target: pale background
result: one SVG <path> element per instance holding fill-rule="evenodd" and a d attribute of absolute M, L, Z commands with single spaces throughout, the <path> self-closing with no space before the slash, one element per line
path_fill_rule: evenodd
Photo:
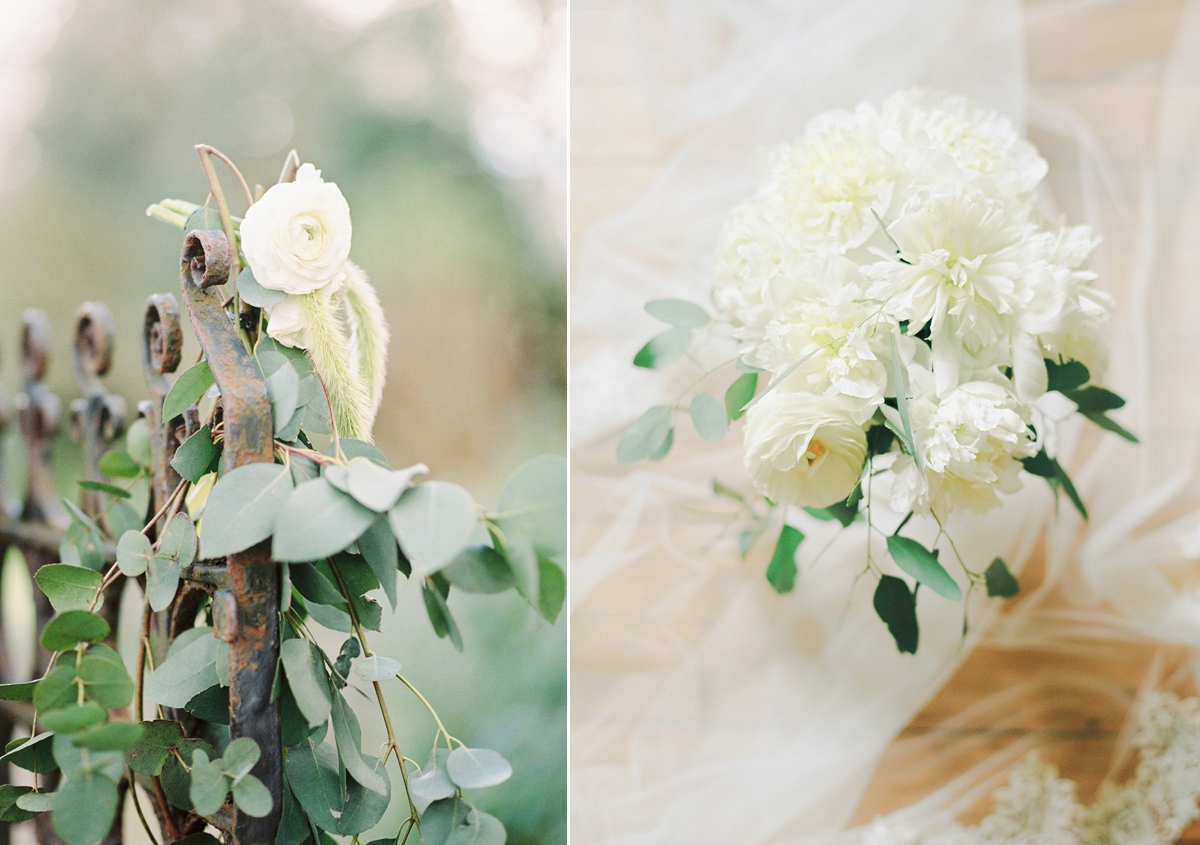
<path fill-rule="evenodd" d="M 916 718 L 884 758 L 854 817 L 857 824 L 916 800 L 1015 736 L 1036 742 L 1067 776 L 1077 780 L 1085 801 L 1108 770 L 1113 746 L 1126 716 L 1121 706 L 1057 702 L 1002 730 L 982 716 L 970 717 L 951 728 L 938 727 L 946 718 L 1033 673 L 1087 672 L 1133 695 L 1146 678 L 1154 648 L 1127 644 L 1096 660 L 1068 656 L 1032 665 L 1028 652 L 986 647 L 977 650 Z M 634 3 L 617 0 L 572 0 L 571 235 L 573 273 L 577 271 L 581 245 L 596 234 L 594 227 L 641 199 L 681 147 L 640 95 L 637 48 L 630 32 L 644 20 Z M 1166 52 L 1180 22 L 1183 2 L 1149 0 L 1141 3 L 1098 4 L 1095 19 L 1085 31 L 1059 32 L 1037 20 L 1039 8 L 1085 4 L 1030 2 L 1026 62 L 1031 83 L 1047 92 L 1069 91 L 1103 133 L 1099 141 L 1116 160 L 1122 185 L 1135 190 L 1140 177 L 1136 162 L 1149 143 L 1145 132 L 1159 102 L 1155 63 Z M 627 714 L 604 709 L 605 692 L 628 674 L 643 672 L 684 646 L 666 639 L 654 648 L 622 651 L 621 614 L 597 609 L 615 606 L 612 594 L 602 594 L 594 605 L 585 601 L 573 618 L 572 722 L 602 734 L 607 724 L 615 740 L 629 727 Z M 621 505 L 576 480 L 572 497 L 573 553 L 580 554 L 614 528 L 610 521 Z M 572 465 L 595 478 L 619 478 L 629 472 L 616 466 L 613 454 L 616 438 L 612 436 L 577 443 Z M 720 596 L 707 596 L 707 605 L 697 599 L 691 623 L 676 621 L 682 639 L 702 631 L 720 606 Z M 970 739 L 976 744 L 953 757 L 929 742 L 915 756 L 904 740 L 936 738 L 940 729 L 948 739 Z M 572 333 L 572 361 L 577 363 L 604 343 L 603 337 Z M 647 597 L 628 596 L 628 614 L 671 612 Z M 1031 136 L 1057 167 L 1052 138 Z M 680 744 L 689 744 L 688 717 L 680 714 Z M 1026 585 L 1037 578 L 1037 555 L 1022 580 Z M 1194 825 L 1182 841 L 1200 843 L 1200 825 Z M 631 391 L 644 382 L 629 367 Z M 614 744 L 612 762 L 620 760 L 620 747 Z M 681 476 L 696 467 L 683 461 Z M 626 344 L 630 360 L 638 346 Z M 622 655 L 640 653 L 642 662 Z M 1116 67 L 1136 70 L 1117 75 Z"/>

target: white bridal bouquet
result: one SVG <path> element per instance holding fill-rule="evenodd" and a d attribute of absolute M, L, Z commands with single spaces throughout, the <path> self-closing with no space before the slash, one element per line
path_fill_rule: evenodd
<path fill-rule="evenodd" d="M 866 567 L 879 578 L 873 604 L 903 653 L 917 650 L 916 593 L 920 584 L 953 601 L 965 592 L 939 559 L 946 518 L 957 508 L 986 512 L 1023 485 L 1022 471 L 1042 477 L 1086 516 L 1084 505 L 1054 454 L 1053 430 L 1068 409 L 1133 442 L 1137 439 L 1106 414 L 1125 402 L 1101 385 L 1107 358 L 1101 331 L 1115 306 L 1086 265 L 1099 240 L 1090 228 L 1047 219 L 1033 194 L 1048 164 L 1005 118 L 958 96 L 916 89 L 896 93 L 881 105 L 821 114 L 808 124 L 804 136 L 777 149 L 760 191 L 733 210 L 718 241 L 713 316 L 702 306 L 679 300 L 650 301 L 645 310 L 671 326 L 636 353 L 637 366 L 659 367 L 686 354 L 695 341 L 726 333 L 737 343 L 737 356 L 706 373 L 672 404 L 651 407 L 625 435 L 617 447 L 621 464 L 664 457 L 673 443 L 675 413 L 686 407 L 701 437 L 717 442 L 744 413 L 745 464 L 767 507 L 765 515 L 741 495 L 718 483 L 715 492 L 741 500 L 757 524 L 742 534 L 743 555 L 782 510 L 784 521 L 766 577 L 780 593 L 793 589 L 801 532 L 787 522 L 789 505 L 847 526 L 862 515 L 886 540 L 889 556 L 915 583 L 883 572 L 867 551 Z M 989 595 L 1012 596 L 1018 584 L 999 557 L 984 573 L 970 570 L 946 537 L 970 589 L 983 584 Z M 913 514 L 931 517 L 941 530 L 931 549 L 900 533 Z M 724 393 L 724 403 L 694 387 L 735 365 L 740 373 Z M 901 517 L 885 533 L 870 511 L 880 501 Z"/>

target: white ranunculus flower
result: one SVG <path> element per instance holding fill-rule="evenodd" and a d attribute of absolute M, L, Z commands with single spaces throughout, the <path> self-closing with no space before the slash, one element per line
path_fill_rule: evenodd
<path fill-rule="evenodd" d="M 287 346 L 303 349 L 308 347 L 304 319 L 303 301 L 301 295 L 288 295 L 284 300 L 267 309 L 268 314 L 267 335 Z"/>
<path fill-rule="evenodd" d="M 940 518 L 947 516 L 957 505 L 964 505 L 976 512 L 983 512 L 999 504 L 999 492 L 1011 493 L 1020 488 L 1020 458 L 1032 456 L 1037 450 L 1026 422 L 1028 412 L 1005 387 L 990 382 L 972 381 L 956 387 L 940 399 L 927 395 L 909 399 L 908 412 L 921 467 L 907 454 L 897 458 L 892 468 L 896 476 L 892 491 L 892 507 L 898 512 L 934 513 Z"/>
<path fill-rule="evenodd" d="M 1022 138 L 1007 119 L 964 98 L 937 91 L 916 88 L 899 92 L 888 98 L 881 107 L 883 126 L 879 141 L 916 181 L 923 184 L 981 182 L 1000 195 L 1013 196 L 1030 192 L 1045 176 L 1049 166 L 1032 144 Z"/>
<path fill-rule="evenodd" d="M 878 117 L 872 108 L 864 105 L 855 113 L 837 112 L 823 116 L 810 123 L 803 138 L 779 150 L 768 190 L 781 201 L 786 210 L 789 229 L 807 249 L 843 252 L 862 245 L 879 228 L 878 218 L 887 216 L 898 179 L 902 176 L 891 155 L 878 144 Z"/>
<path fill-rule="evenodd" d="M 293 182 L 276 184 L 249 208 L 241 225 L 242 250 L 257 280 L 263 287 L 292 294 L 305 294 L 328 288 L 337 290 L 344 278 L 344 270 L 351 246 L 351 223 L 348 205 L 336 184 L 323 181 L 317 168 L 305 163 L 299 169 Z"/>
<path fill-rule="evenodd" d="M 865 433 L 839 402 L 822 396 L 776 389 L 766 395 L 747 412 L 745 435 L 746 465 L 758 490 L 779 504 L 818 507 L 828 506 L 848 498 L 861 476 L 867 449 Z"/>

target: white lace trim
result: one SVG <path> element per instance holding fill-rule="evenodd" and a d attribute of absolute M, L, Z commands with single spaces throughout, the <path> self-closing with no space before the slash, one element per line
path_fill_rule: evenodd
<path fill-rule="evenodd" d="M 935 833 L 915 834 L 877 819 L 863 845 L 1084 845 L 1168 845 L 1175 842 L 1200 813 L 1200 699 L 1181 699 L 1172 693 L 1159 691 L 1144 697 L 1136 709 L 1136 727 L 1131 742 L 1140 759 L 1133 777 L 1123 784 L 1104 783 L 1092 805 L 1085 808 L 1076 801 L 1076 783 L 1060 776 L 1056 768 L 1031 753 L 1013 768 L 1007 785 L 995 790 L 993 811 L 975 827 L 954 826 Z"/>

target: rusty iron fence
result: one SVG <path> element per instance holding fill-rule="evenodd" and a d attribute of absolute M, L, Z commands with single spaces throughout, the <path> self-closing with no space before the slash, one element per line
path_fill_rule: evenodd
<path fill-rule="evenodd" d="M 270 561 L 269 540 L 222 560 L 198 561 L 183 570 L 181 585 L 172 605 L 156 615 L 147 610 L 143 625 L 152 632 L 153 657 L 161 661 L 174 637 L 194 626 L 201 610 L 208 606 L 215 635 L 230 645 L 230 728 L 232 737 L 249 736 L 257 742 L 262 754 L 253 771 L 274 797 L 274 812 L 260 819 L 233 811 L 224 832 L 235 843 L 273 842 L 281 807 L 282 775 L 278 704 L 272 697 L 279 651 L 279 569 Z M 224 467 L 273 461 L 273 426 L 265 382 L 226 311 L 223 288 L 233 256 L 223 233 L 202 230 L 186 236 L 181 265 L 182 299 L 191 325 L 221 394 L 213 423 L 224 420 Z M 27 490 L 18 502 L 0 483 L 0 561 L 13 546 L 21 550 L 32 577 L 41 566 L 56 562 L 70 519 L 54 480 L 51 448 L 63 424 L 62 403 L 43 382 L 49 365 L 50 323 L 44 311 L 30 310 L 24 315 L 20 344 L 22 388 L 14 403 L 15 421 L 0 411 L 0 434 L 13 424 L 27 461 Z M 173 419 L 161 419 L 172 373 L 180 366 L 183 340 L 179 299 L 170 293 L 150 296 L 143 321 L 142 355 L 149 398 L 137 403 L 137 414 L 150 425 L 152 462 L 145 522 L 160 515 L 148 532 L 152 541 L 165 524 L 181 480 L 170 463 L 178 446 L 200 426 L 195 406 Z M 80 396 L 70 403 L 67 423 L 82 452 L 81 479 L 111 482 L 100 470 L 100 457 L 124 434 L 129 418 L 126 401 L 108 392 L 102 379 L 110 368 L 116 331 L 109 308 L 89 301 L 80 308 L 74 324 L 73 363 Z M 201 830 L 204 823 L 170 807 L 159 793 L 154 809 L 168 842 Z M 30 729 L 34 713 L 28 702 L 0 702 L 0 734 L 6 743 L 18 728 Z M 102 491 L 83 489 L 79 507 L 104 530 L 109 529 Z M 103 610 L 116 637 L 120 592 L 127 584 L 122 578 L 106 591 Z M 0 673 L 5 683 L 29 680 L 13 677 L 3 631 L 0 627 Z M 35 589 L 38 631 L 54 614 L 48 601 Z M 57 842 L 45 813 L 37 819 L 39 841 Z M 109 531 L 101 549 L 106 569 L 115 561 L 115 540 Z M 41 678 L 50 656 L 39 648 L 32 676 Z M 120 813 L 107 842 L 121 842 Z M 171 714 L 187 728 L 195 726 L 186 711 Z M 10 830 L 0 823 L 0 845 L 10 842 Z M 8 782 L 8 771 L 0 771 L 0 783 Z"/>

